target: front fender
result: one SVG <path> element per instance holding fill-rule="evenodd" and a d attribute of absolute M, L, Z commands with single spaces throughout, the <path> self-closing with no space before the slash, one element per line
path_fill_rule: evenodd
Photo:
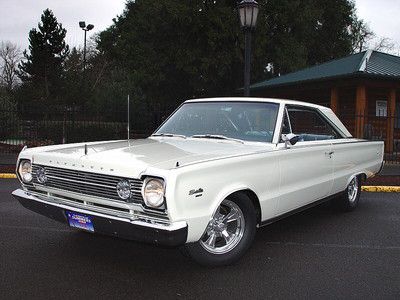
<path fill-rule="evenodd" d="M 254 192 L 251 187 L 242 183 L 231 183 L 218 190 L 216 188 L 214 193 L 213 191 L 212 193 L 213 187 L 209 186 L 204 186 L 204 195 L 200 197 L 186 197 L 185 202 L 188 203 L 192 203 L 195 209 L 191 210 L 190 217 L 181 219 L 184 220 L 188 223 L 188 238 L 187 242 L 197 242 L 202 236 L 209 222 L 216 211 L 224 199 L 225 199 L 230 195 L 236 192 L 244 190 L 249 190 Z M 187 208 L 190 205 L 187 205 L 186 208 L 186 214 L 189 210 Z M 179 203 L 177 208 L 179 212 Z M 195 202 L 199 201 L 201 204 Z"/>

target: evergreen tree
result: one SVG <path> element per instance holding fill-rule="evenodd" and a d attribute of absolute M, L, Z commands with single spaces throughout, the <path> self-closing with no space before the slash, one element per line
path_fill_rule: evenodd
<path fill-rule="evenodd" d="M 81 94 L 86 89 L 84 77 L 83 66 L 83 50 L 73 47 L 69 53 L 64 63 L 63 90 L 63 102 L 68 105 L 72 106 L 77 105 L 81 105 L 85 100 L 85 95 Z"/>
<path fill-rule="evenodd" d="M 112 80 L 114 74 L 118 74 L 119 85 L 124 88 L 129 81 L 147 101 L 176 103 L 191 97 L 216 96 L 233 94 L 236 89 L 242 86 L 243 80 L 244 37 L 239 27 L 236 2 L 225 0 L 195 0 L 191 1 L 171 0 L 128 1 L 124 13 L 116 19 L 111 27 L 100 33 L 98 40 L 98 48 L 109 64 L 107 79 Z M 350 0 L 280 0 L 273 1 L 259 0 L 260 12 L 257 27 L 253 35 L 252 70 L 252 82 L 293 71 L 352 53 L 352 31 L 347 29 L 357 20 L 354 10 L 354 3 Z M 267 66 L 273 66 L 274 74 L 266 71 Z"/>
<path fill-rule="evenodd" d="M 38 100 L 57 100 L 61 90 L 63 73 L 64 61 L 68 55 L 69 49 L 65 42 L 66 31 L 58 21 L 50 9 L 46 9 L 41 16 L 41 21 L 38 25 L 38 30 L 34 27 L 29 33 L 29 54 L 25 49 L 24 54 L 25 60 L 20 63 L 20 77 L 23 82 L 31 86 L 34 91 L 34 97 Z"/>

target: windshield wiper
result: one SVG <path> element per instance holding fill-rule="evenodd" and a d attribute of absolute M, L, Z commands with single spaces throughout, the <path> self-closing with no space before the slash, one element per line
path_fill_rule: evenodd
<path fill-rule="evenodd" d="M 228 140 L 235 141 L 240 143 L 244 143 L 243 140 L 227 137 L 223 135 L 208 134 L 205 134 L 201 135 L 194 135 L 190 137 L 193 138 L 204 138 L 213 139 Z"/>
<path fill-rule="evenodd" d="M 185 138 L 186 140 L 186 136 L 184 135 L 175 134 L 169 133 L 155 133 L 157 134 L 153 134 L 150 136 L 155 136 L 155 137 L 159 136 L 164 137 L 178 137 Z"/>

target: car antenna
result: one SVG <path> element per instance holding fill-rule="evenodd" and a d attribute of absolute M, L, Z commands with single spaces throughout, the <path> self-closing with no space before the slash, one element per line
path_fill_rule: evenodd
<path fill-rule="evenodd" d="M 128 93 L 127 102 L 127 134 L 128 142 L 129 144 L 130 136 L 130 96 Z"/>

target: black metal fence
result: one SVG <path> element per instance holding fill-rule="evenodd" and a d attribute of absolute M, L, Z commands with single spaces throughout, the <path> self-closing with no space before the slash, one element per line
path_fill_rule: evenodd
<path fill-rule="evenodd" d="M 385 161 L 388 163 L 393 163 L 400 164 L 400 118 L 396 116 L 387 116 L 365 115 L 339 115 L 339 117 L 346 127 L 351 133 L 354 136 L 360 137 L 368 140 L 383 141 L 385 142 Z"/>
<path fill-rule="evenodd" d="M 121 139 L 127 139 L 127 111 L 88 111 L 84 109 L 72 109 L 63 107 L 31 108 L 19 109 L 15 108 L 5 109 L 0 107 L 0 153 L 16 153 L 21 150 L 24 145 L 31 147 L 45 145 L 90 141 Z M 385 161 L 400 164 L 400 118 L 396 117 L 353 115 L 340 115 L 339 117 L 352 134 L 370 140 L 380 140 L 385 141 Z M 163 109 L 151 107 L 138 107 L 133 106 L 131 110 L 130 137 L 135 138 L 145 137 L 152 133 L 175 108 Z"/>
<path fill-rule="evenodd" d="M 88 111 L 81 109 L 48 108 L 42 109 L 0 109 L 0 153 L 14 153 L 19 151 L 26 145 L 30 147 L 45 145 L 90 141 L 127 139 L 127 111 L 105 111 L 107 112 Z M 131 112 L 130 119 L 130 138 L 137 138 L 147 136 L 155 130 L 170 113 L 172 109 L 159 110 L 157 109 L 144 109 Z"/>

